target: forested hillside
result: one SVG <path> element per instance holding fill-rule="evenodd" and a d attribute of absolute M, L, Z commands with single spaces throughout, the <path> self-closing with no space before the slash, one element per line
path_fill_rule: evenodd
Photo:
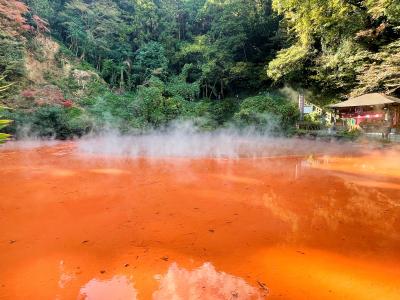
<path fill-rule="evenodd" d="M 53 36 L 64 42 L 74 55 L 89 62 L 111 86 L 131 91 L 143 83 L 150 75 L 154 75 L 165 81 L 183 81 L 177 76 L 186 77 L 187 83 L 195 83 L 198 87 L 198 97 L 220 98 L 237 93 L 245 89 L 259 88 L 261 84 L 267 80 L 263 70 L 267 62 L 271 60 L 281 47 L 281 40 L 278 36 L 279 18 L 272 10 L 270 1 L 251 0 L 247 1 L 208 1 L 202 0 L 178 1 L 174 0 L 146 1 L 107 0 L 87 1 L 78 0 L 63 1 L 29 0 L 28 3 L 34 13 L 50 21 Z"/>
<path fill-rule="evenodd" d="M 376 91 L 398 94 L 400 90 L 400 0 L 133 0 L 40 0 L 12 1 L 0 0 L 1 29 L 0 71 L 14 86 L 3 97 L 3 103 L 16 109 L 8 116 L 15 120 L 12 133 L 22 132 L 63 138 L 73 135 L 81 135 L 95 128 L 114 127 L 124 131 L 133 131 L 163 126 L 177 119 L 191 119 L 201 128 L 210 129 L 233 123 L 238 126 L 253 125 L 274 131 L 288 131 L 297 120 L 296 104 L 280 89 L 288 85 L 296 91 L 307 91 L 312 101 L 324 104 L 344 98 L 348 95 Z"/>

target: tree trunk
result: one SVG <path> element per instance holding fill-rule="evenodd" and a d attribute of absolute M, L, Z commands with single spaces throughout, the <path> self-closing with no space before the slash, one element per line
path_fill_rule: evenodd
<path fill-rule="evenodd" d="M 123 71 L 125 70 L 121 69 L 120 80 L 120 89 L 124 88 L 123 87 L 124 82 L 124 78 Z"/>
<path fill-rule="evenodd" d="M 223 79 L 221 79 L 221 91 L 220 89 L 221 94 L 221 98 L 224 99 L 224 88 Z"/>

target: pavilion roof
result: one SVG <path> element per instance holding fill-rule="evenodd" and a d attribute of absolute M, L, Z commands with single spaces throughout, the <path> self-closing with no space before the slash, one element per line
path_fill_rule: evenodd
<path fill-rule="evenodd" d="M 399 103 L 400 105 L 400 99 L 395 97 L 389 96 L 384 94 L 376 93 L 372 93 L 368 94 L 364 94 L 364 95 L 353 98 L 351 98 L 346 101 L 331 105 L 327 107 L 334 108 L 356 107 L 359 106 L 371 106 L 382 105 L 386 104 Z"/>

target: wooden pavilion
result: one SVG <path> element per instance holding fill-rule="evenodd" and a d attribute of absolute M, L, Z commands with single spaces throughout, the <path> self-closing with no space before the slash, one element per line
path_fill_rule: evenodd
<path fill-rule="evenodd" d="M 400 99 L 398 98 L 378 93 L 370 93 L 358 97 L 352 98 L 346 101 L 331 105 L 329 107 L 335 110 L 336 121 L 339 119 L 348 126 L 358 126 L 366 132 L 382 132 L 383 127 L 387 131 L 394 131 L 398 133 L 400 132 Z"/>

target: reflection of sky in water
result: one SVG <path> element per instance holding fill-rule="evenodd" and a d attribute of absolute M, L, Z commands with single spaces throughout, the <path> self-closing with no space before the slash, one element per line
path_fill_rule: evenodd
<path fill-rule="evenodd" d="M 185 299 L 189 300 L 200 299 L 213 299 L 217 300 L 232 299 L 263 299 L 259 290 L 251 286 L 242 279 L 225 273 L 216 271 L 214 267 L 211 263 L 206 263 L 200 267 L 191 271 L 181 268 L 176 264 L 172 264 L 166 274 L 161 277 L 159 290 L 153 294 L 153 300 L 180 299 Z"/>
<path fill-rule="evenodd" d="M 181 268 L 174 262 L 169 268 L 166 274 L 161 276 L 157 274 L 154 278 L 159 281 L 159 289 L 153 293 L 153 300 L 159 300 L 180 299 L 184 300 L 207 299 L 219 300 L 238 299 L 244 300 L 261 299 L 267 294 L 267 289 L 262 283 L 263 293 L 258 289 L 251 286 L 242 279 L 222 272 L 218 272 L 211 263 L 205 263 L 200 267 L 191 271 Z M 108 280 L 93 279 L 81 288 L 78 300 L 136 300 L 138 293 L 133 284 L 126 276 L 115 276 Z"/>
<path fill-rule="evenodd" d="M 80 289 L 80 294 L 78 300 L 117 300 L 137 300 L 137 292 L 133 285 L 127 277 L 123 276 L 114 276 L 112 279 L 106 280 L 93 279 Z"/>

